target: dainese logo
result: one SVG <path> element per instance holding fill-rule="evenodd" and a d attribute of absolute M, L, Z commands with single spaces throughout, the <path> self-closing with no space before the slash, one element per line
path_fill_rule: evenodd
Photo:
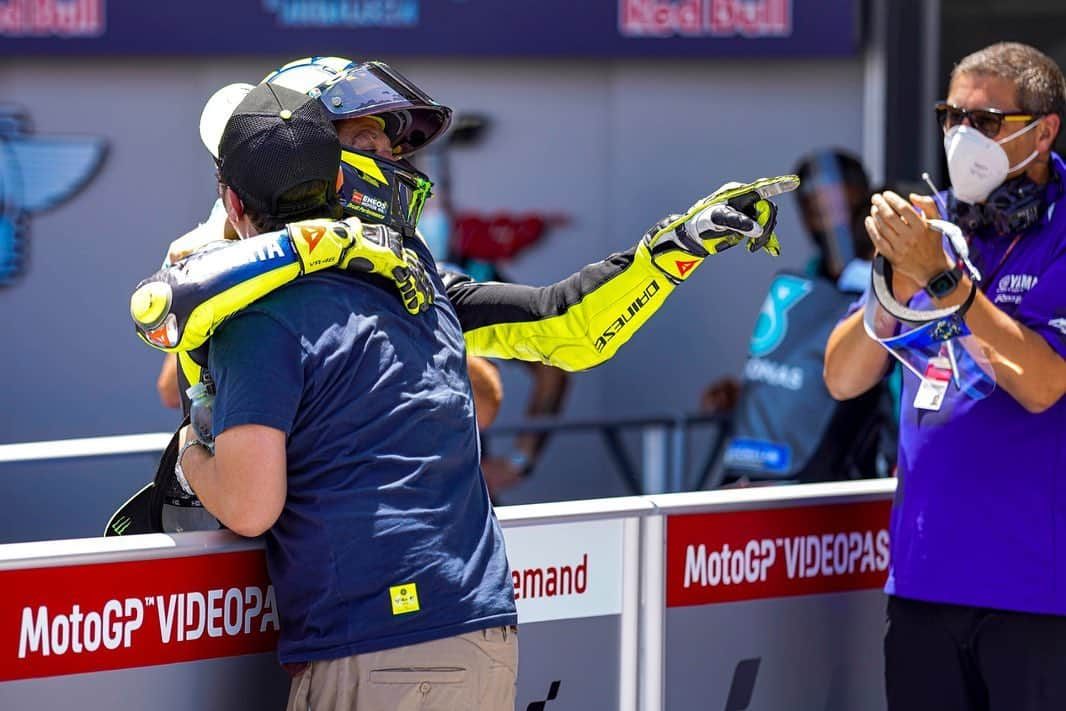
<path fill-rule="evenodd" d="M 313 252 L 325 234 L 325 228 L 317 226 L 305 226 L 300 228 L 302 238 L 308 245 L 308 254 Z"/>

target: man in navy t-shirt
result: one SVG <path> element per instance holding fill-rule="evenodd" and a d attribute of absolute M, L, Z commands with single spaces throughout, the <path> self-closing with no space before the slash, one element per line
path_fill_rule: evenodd
<path fill-rule="evenodd" d="M 1066 709 L 1066 448 L 1061 444 L 1066 428 L 1066 205 L 1063 187 L 1066 165 L 1052 149 L 1066 109 L 1066 88 L 1061 70 L 1052 60 L 1028 45 L 1001 42 L 964 58 L 953 70 L 947 99 L 935 106 L 943 131 L 952 187 L 944 200 L 912 195 L 909 203 L 891 191 L 874 196 L 866 227 L 878 251 L 893 268 L 895 299 L 921 311 L 970 304 L 961 316 L 981 348 L 977 360 L 987 360 L 998 386 L 990 393 L 952 384 L 963 368 L 932 353 L 905 370 L 902 394 L 897 494 L 891 522 L 892 562 L 887 586 L 889 624 L 884 644 L 889 711 Z M 825 361 L 826 384 L 837 399 L 854 397 L 876 384 L 890 363 L 889 352 L 865 332 L 861 308 L 842 321 L 830 336 Z M 968 239 L 970 257 L 983 278 L 977 282 L 942 250 L 941 234 L 928 226 L 927 218 L 939 215 L 959 225 Z M 869 318 L 878 340 L 898 335 L 902 327 L 879 305 Z"/>
<path fill-rule="evenodd" d="M 179 455 L 179 470 L 207 507 L 238 534 L 266 534 L 267 559 L 281 617 L 280 660 L 295 672 L 289 708 L 400 708 L 417 699 L 439 708 L 512 709 L 517 665 L 516 610 L 503 539 L 478 470 L 477 432 L 460 325 L 434 273 L 435 304 L 430 311 L 412 319 L 390 282 L 325 272 L 310 274 L 234 315 L 214 336 L 208 366 L 217 389 L 213 420 L 215 452 L 189 440 Z M 284 87 L 260 85 L 236 107 L 220 143 L 219 169 L 222 197 L 231 221 L 243 238 L 309 217 L 341 214 L 334 193 L 341 145 L 321 103 Z M 335 222 L 322 231 L 306 230 L 294 238 L 331 239 L 346 225 Z"/>

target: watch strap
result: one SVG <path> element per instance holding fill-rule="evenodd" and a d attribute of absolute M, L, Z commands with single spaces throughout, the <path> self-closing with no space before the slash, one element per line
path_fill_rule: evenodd
<path fill-rule="evenodd" d="M 199 446 L 207 450 L 207 447 L 203 445 L 200 441 L 193 439 L 185 443 L 179 451 L 175 461 L 174 472 L 176 480 L 184 492 L 190 496 L 196 496 L 185 475 L 181 464 L 183 456 L 187 450 L 194 446 Z"/>
<path fill-rule="evenodd" d="M 873 295 L 886 313 L 902 323 L 917 326 L 947 318 L 956 314 L 960 319 L 972 304 L 978 289 L 978 282 L 972 276 L 970 292 L 963 304 L 927 310 L 914 309 L 900 302 L 895 298 L 892 287 L 893 270 L 890 262 L 878 253 L 874 258 L 871 276 L 871 284 Z"/>

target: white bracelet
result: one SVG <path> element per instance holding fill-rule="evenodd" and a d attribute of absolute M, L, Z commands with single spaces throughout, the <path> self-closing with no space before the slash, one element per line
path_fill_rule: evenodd
<path fill-rule="evenodd" d="M 185 475 L 181 465 L 182 458 L 187 450 L 194 446 L 199 446 L 207 450 L 208 448 L 199 441 L 194 439 L 186 442 L 179 451 L 175 463 L 174 473 L 179 485 L 186 494 L 192 496 L 196 495 L 189 483 Z"/>

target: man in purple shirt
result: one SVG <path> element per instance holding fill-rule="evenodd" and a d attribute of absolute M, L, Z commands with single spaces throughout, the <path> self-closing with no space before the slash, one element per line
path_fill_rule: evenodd
<path fill-rule="evenodd" d="M 923 397 L 936 357 L 925 364 L 926 379 L 905 371 L 901 413 L 897 495 L 892 517 L 892 565 L 887 585 L 889 622 L 884 645 L 889 711 L 1001 711 L 1066 709 L 1066 424 L 1066 199 L 1063 187 L 1066 165 L 1052 150 L 1066 107 L 1066 87 L 1061 69 L 1045 55 L 1026 45 L 1000 42 L 964 58 L 952 72 L 948 98 L 935 107 L 942 126 L 952 186 L 939 210 L 933 198 L 911 195 L 909 202 L 891 191 L 875 195 L 865 225 L 880 255 L 892 265 L 895 298 L 919 311 L 961 305 L 969 298 L 975 283 L 942 248 L 941 234 L 930 227 L 926 218 L 942 217 L 961 226 L 981 279 L 963 317 L 994 372 L 997 388 L 987 397 L 975 398 L 963 388 L 945 386 L 942 399 Z M 891 362 L 889 352 L 866 333 L 861 308 L 840 322 L 828 340 L 824 374 L 829 391 L 838 399 L 853 398 L 877 384 Z M 878 305 L 872 326 L 882 340 L 900 332 L 901 326 Z"/>

